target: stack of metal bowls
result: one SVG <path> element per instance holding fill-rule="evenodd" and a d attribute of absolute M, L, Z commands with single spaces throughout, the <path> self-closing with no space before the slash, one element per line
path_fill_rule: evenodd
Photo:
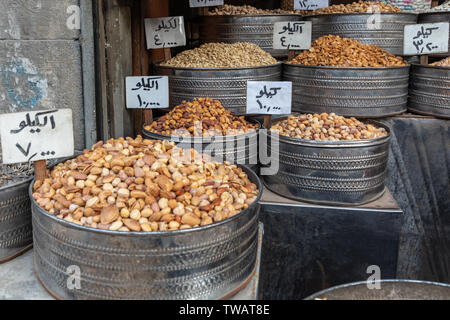
<path fill-rule="evenodd" d="M 427 65 L 413 64 L 411 70 L 410 93 L 408 108 L 411 112 L 450 119 L 450 67 L 444 67 Z"/>
<path fill-rule="evenodd" d="M 385 128 L 389 134 L 384 137 L 366 140 L 340 141 L 320 141 L 299 139 L 281 135 L 268 131 L 267 143 L 268 153 L 273 161 L 279 160 L 279 171 L 274 175 L 263 176 L 265 184 L 270 190 L 282 196 L 297 200 L 329 205 L 359 205 L 373 201 L 382 196 L 385 190 L 385 181 L 389 149 L 390 133 L 389 128 L 380 123 L 367 121 L 379 127 Z M 286 118 L 280 118 L 273 121 L 274 123 Z M 275 148 L 277 136 L 279 145 Z"/>
<path fill-rule="evenodd" d="M 199 26 L 200 43 L 217 42 L 233 43 L 238 42 L 252 42 L 271 54 L 275 57 L 282 57 L 287 56 L 288 50 L 281 50 L 273 49 L 273 26 L 275 22 L 279 22 L 300 21 L 302 16 L 293 14 L 291 15 L 242 15 L 204 16 L 200 17 L 197 22 Z"/>
<path fill-rule="evenodd" d="M 418 19 L 418 23 L 422 24 L 427 23 L 450 22 L 450 12 L 446 11 L 448 12 L 433 12 L 423 13 L 419 14 Z M 434 54 L 437 56 L 446 56 L 450 54 L 450 34 L 449 36 L 449 51 L 446 53 Z"/>
<path fill-rule="evenodd" d="M 206 226 L 185 230 L 149 233 L 108 231 L 79 226 L 54 217 L 38 206 L 31 195 L 32 189 L 30 185 L 29 193 L 32 203 L 34 247 L 34 266 L 39 279 L 44 286 L 54 297 L 65 299 L 215 299 L 227 297 L 248 282 L 255 271 L 257 254 L 259 203 L 262 191 L 262 186 L 256 174 L 246 167 L 242 167 L 251 181 L 257 185 L 259 193 L 255 202 L 242 212 L 231 218 Z"/>
<path fill-rule="evenodd" d="M 284 63 L 283 68 L 283 81 L 292 81 L 293 89 L 293 100 L 292 111 L 311 113 L 334 112 L 339 115 L 367 118 L 373 118 L 391 116 L 405 112 L 407 108 L 409 77 L 409 66 L 393 67 L 343 67 L 309 66 Z"/>
<path fill-rule="evenodd" d="M 208 97 L 221 101 L 224 107 L 230 110 L 237 115 L 241 115 L 246 114 L 246 103 L 247 81 L 280 81 L 282 69 L 281 62 L 273 65 L 256 67 L 236 68 L 186 68 L 156 65 L 155 70 L 155 74 L 169 76 L 169 102 L 171 107 L 178 105 L 185 100 L 189 101 L 199 97 Z"/>
<path fill-rule="evenodd" d="M 405 25 L 413 24 L 417 24 L 417 14 L 401 12 L 397 13 L 375 13 L 346 13 L 313 15 L 304 17 L 305 21 L 312 21 L 312 39 L 313 41 L 322 36 L 331 34 L 356 40 L 365 44 L 375 45 L 393 54 L 399 55 L 403 55 L 403 45 L 404 29 Z"/>

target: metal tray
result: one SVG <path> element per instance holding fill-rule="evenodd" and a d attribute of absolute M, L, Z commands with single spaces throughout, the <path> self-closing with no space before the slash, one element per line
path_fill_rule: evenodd
<path fill-rule="evenodd" d="M 267 145 L 269 154 L 279 159 L 279 169 L 277 174 L 270 176 L 262 176 L 263 180 L 268 189 L 282 196 L 296 200 L 331 205 L 360 205 L 373 201 L 383 195 L 385 188 L 386 171 L 389 151 L 390 129 L 381 123 L 369 122 L 384 128 L 389 132 L 388 136 L 369 140 L 341 141 L 319 141 L 299 139 L 279 135 L 279 149 L 278 153 L 271 148 L 272 133 L 268 130 Z M 275 123 L 286 118 L 285 117 L 271 121 Z"/>
<path fill-rule="evenodd" d="M 288 55 L 288 50 L 279 50 L 273 49 L 273 26 L 275 22 L 300 21 L 302 15 L 290 14 L 284 15 L 238 15 L 216 16 L 200 16 L 196 22 L 199 26 L 199 38 L 201 43 L 216 42 L 234 43 L 237 42 L 250 42 L 255 44 L 276 57 L 284 57 Z"/>
<path fill-rule="evenodd" d="M 423 13 L 419 14 L 418 19 L 418 23 L 422 24 L 423 23 L 430 23 L 445 22 L 449 22 L 450 20 L 450 12 L 431 12 L 427 13 Z M 442 53 L 431 55 L 434 56 L 448 56 L 450 53 L 450 34 L 449 37 L 449 51 L 446 53 Z"/>
<path fill-rule="evenodd" d="M 183 68 L 155 65 L 155 74 L 169 76 L 169 103 L 171 107 L 178 105 L 184 100 L 190 100 L 201 97 L 209 97 L 213 99 L 220 100 L 224 107 L 230 110 L 237 115 L 242 115 L 246 113 L 246 97 L 247 81 L 280 81 L 282 69 L 281 62 L 273 65 L 256 67 L 240 68 Z"/>
<path fill-rule="evenodd" d="M 403 44 L 404 26 L 410 24 L 416 24 L 417 20 L 417 13 L 401 13 L 352 13 L 330 14 L 324 14 L 305 16 L 303 20 L 312 21 L 312 39 L 313 41 L 322 36 L 331 34 L 356 40 L 365 44 L 375 45 L 393 54 L 399 55 L 403 55 Z M 378 24 L 380 24 L 377 30 L 373 24 L 373 18 L 379 16 Z"/>
<path fill-rule="evenodd" d="M 32 190 L 30 185 L 29 195 L 32 200 L 34 248 L 34 266 L 39 279 L 46 289 L 54 296 L 61 299 L 214 299 L 226 297 L 244 284 L 252 275 L 255 270 L 257 250 L 259 203 L 262 191 L 262 185 L 257 175 L 245 166 L 241 166 L 260 191 L 257 200 L 248 208 L 232 218 L 207 226 L 186 230 L 145 233 L 106 231 L 79 226 L 54 217 L 38 206 L 31 194 Z M 66 284 L 70 281 L 68 271 L 70 266 L 80 267 L 80 289 L 70 290 Z"/>
<path fill-rule="evenodd" d="M 410 66 L 373 68 L 351 67 L 336 67 L 308 66 L 283 63 L 283 80 L 293 82 L 293 111 L 312 113 L 333 112 L 340 115 L 367 118 L 373 118 L 390 116 L 402 113 L 407 110 L 407 104 Z"/>
<path fill-rule="evenodd" d="M 443 118 L 450 119 L 450 67 L 445 67 L 425 65 L 413 64 L 411 69 L 410 92 L 408 110 L 415 113 L 430 115 Z"/>

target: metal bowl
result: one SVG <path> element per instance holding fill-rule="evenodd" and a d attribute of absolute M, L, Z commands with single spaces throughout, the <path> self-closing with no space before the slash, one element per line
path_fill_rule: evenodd
<path fill-rule="evenodd" d="M 319 292 L 305 298 L 305 300 L 314 300 L 318 299 L 335 300 L 450 300 L 450 285 L 448 284 L 427 281 L 405 280 L 400 280 L 394 279 L 392 280 L 380 280 L 375 283 L 380 285 L 380 289 L 369 289 L 366 281 L 357 282 L 336 286 Z"/>
<path fill-rule="evenodd" d="M 184 100 L 190 100 L 201 97 L 209 97 L 213 99 L 220 100 L 224 107 L 230 110 L 235 114 L 242 115 L 246 113 L 246 97 L 247 81 L 280 81 L 282 68 L 280 63 L 268 66 L 240 68 L 184 68 L 156 65 L 155 68 L 155 74 L 169 76 L 169 103 L 171 107 L 178 105 Z"/>
<path fill-rule="evenodd" d="M 450 119 L 450 67 L 445 67 L 425 65 L 413 64 L 411 69 L 410 90 L 410 94 L 408 108 L 411 112 Z"/>
<path fill-rule="evenodd" d="M 216 16 L 201 16 L 197 21 L 199 28 L 200 43 L 217 42 L 233 43 L 238 42 L 250 42 L 255 44 L 276 57 L 284 57 L 288 55 L 288 50 L 279 50 L 273 49 L 273 26 L 275 22 L 301 21 L 301 15 L 291 14 L 284 15 L 238 15 Z"/>
<path fill-rule="evenodd" d="M 417 14 L 401 12 L 403 13 L 352 13 L 330 14 L 322 14 L 307 16 L 303 19 L 307 21 L 312 21 L 312 39 L 313 41 L 322 36 L 331 34 L 356 40 L 365 44 L 375 45 L 393 54 L 399 55 L 403 55 L 403 48 L 404 26 L 410 24 L 416 24 L 417 20 Z M 374 17 L 378 17 L 376 21 L 379 23 L 379 28 L 375 29 L 376 25 L 373 24 Z"/>
<path fill-rule="evenodd" d="M 268 131 L 267 147 L 272 159 L 279 159 L 279 169 L 278 174 L 263 176 L 263 180 L 268 189 L 282 196 L 296 200 L 331 205 L 361 205 L 372 201 L 382 196 L 385 190 L 385 181 L 389 149 L 390 131 L 388 127 L 380 123 L 374 122 L 367 122 L 386 129 L 389 134 L 385 137 L 366 140 L 344 141 L 317 141 L 300 139 L 279 135 L 279 148 L 278 152 L 272 148 L 272 132 Z M 274 123 L 285 119 L 285 117 L 271 121 Z"/>
<path fill-rule="evenodd" d="M 450 12 L 429 12 L 427 13 L 423 13 L 419 14 L 418 19 L 418 23 L 422 24 L 425 23 L 450 22 Z M 433 55 L 434 56 L 448 56 L 450 53 L 450 34 L 449 37 L 449 51 L 446 53 L 441 53 Z"/>
<path fill-rule="evenodd" d="M 293 87 L 293 111 L 311 113 L 334 112 L 340 115 L 367 118 L 385 117 L 402 113 L 407 110 L 407 104 L 410 66 L 373 68 L 353 67 L 341 67 L 309 66 L 283 63 L 283 81 L 292 81 Z"/>
<path fill-rule="evenodd" d="M 262 191 L 262 185 L 257 175 L 245 166 L 241 166 L 259 190 L 258 198 L 250 207 L 233 217 L 212 225 L 185 230 L 146 233 L 106 231 L 79 226 L 54 217 L 38 206 L 31 195 L 32 189 L 30 184 L 29 194 L 32 201 L 34 248 L 34 267 L 41 282 L 52 295 L 61 299 L 215 299 L 225 297 L 237 289 L 251 277 L 255 270 L 257 249 L 259 202 Z M 70 280 L 69 270 L 81 270 L 79 289 L 69 289 L 67 283 L 77 283 Z"/>

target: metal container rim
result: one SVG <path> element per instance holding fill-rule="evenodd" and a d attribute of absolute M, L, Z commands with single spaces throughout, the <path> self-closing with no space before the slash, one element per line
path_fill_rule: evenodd
<path fill-rule="evenodd" d="M 450 284 L 443 283 L 430 281 L 415 280 L 403 279 L 381 279 L 374 282 L 382 284 L 383 283 L 407 283 L 422 284 L 433 285 L 442 287 L 450 289 Z M 356 282 L 348 283 L 331 287 L 320 291 L 306 297 L 304 300 L 312 300 L 322 295 L 330 292 L 336 290 L 345 288 L 354 287 L 367 284 L 367 281 L 360 281 Z"/>
<path fill-rule="evenodd" d="M 164 62 L 159 62 L 161 63 L 156 63 L 153 65 L 157 68 L 173 70 L 190 71 L 232 71 L 257 70 L 266 68 L 270 68 L 283 65 L 282 64 L 282 62 L 278 62 L 275 64 L 261 66 L 247 67 L 233 67 L 211 68 L 201 68 L 185 67 L 165 66 L 160 64 Z"/>
<path fill-rule="evenodd" d="M 217 18 L 215 20 L 220 17 L 220 20 L 230 20 L 249 17 L 247 18 L 254 18 L 283 17 L 304 17 L 300 13 L 296 14 L 297 13 L 286 13 L 284 14 L 244 14 L 222 15 L 204 15 L 197 17 L 197 21 L 200 21 L 206 18 L 206 19 L 210 19 Z"/>
<path fill-rule="evenodd" d="M 410 68 L 411 64 L 408 63 L 406 66 L 381 67 L 346 67 L 324 66 L 315 66 L 289 63 L 282 61 L 284 67 L 302 68 L 309 69 L 316 69 L 344 71 L 349 70 L 370 71 L 384 71 L 400 69 L 405 69 Z"/>
<path fill-rule="evenodd" d="M 258 194 L 256 199 L 249 207 L 238 214 L 230 218 L 228 218 L 219 222 L 204 226 L 182 230 L 171 231 L 139 232 L 129 231 L 125 232 L 119 231 L 114 231 L 98 229 L 82 226 L 72 223 L 66 221 L 50 214 L 45 210 L 39 206 L 33 197 L 33 187 L 35 179 L 32 180 L 29 186 L 28 191 L 31 203 L 31 207 L 35 206 L 40 215 L 42 214 L 56 223 L 62 225 L 67 228 L 81 231 L 91 232 L 107 236 L 143 237 L 145 238 L 164 237 L 169 237 L 177 235 L 196 233 L 211 229 L 231 222 L 238 219 L 238 218 L 257 207 L 262 196 L 263 190 L 262 182 L 255 172 L 245 165 L 240 164 L 236 165 L 245 171 L 251 182 L 250 176 L 252 177 L 258 189 Z"/>
<path fill-rule="evenodd" d="M 363 12 L 356 12 L 352 13 L 332 13 L 318 14 L 303 16 L 304 18 L 315 17 L 313 18 L 320 17 L 328 17 L 339 16 L 337 17 L 347 16 L 351 17 L 352 16 L 367 16 L 372 15 L 375 13 Z M 380 14 L 383 16 L 393 15 L 396 16 L 402 15 L 407 16 L 416 16 L 420 15 L 418 13 L 406 12 L 381 12 L 376 14 Z"/>
<path fill-rule="evenodd" d="M 10 191 L 8 190 L 11 189 L 30 183 L 30 181 L 34 179 L 33 176 L 29 176 L 29 177 L 21 181 L 10 184 L 0 187 L 0 192 Z"/>
<path fill-rule="evenodd" d="M 443 11 L 427 12 L 423 12 L 418 14 L 420 18 L 424 16 L 433 15 L 450 15 L 450 10 L 448 11 Z"/>
<path fill-rule="evenodd" d="M 424 65 L 416 63 L 412 63 L 411 65 L 417 68 L 428 68 L 437 70 L 450 71 L 450 66 L 442 66 Z"/>

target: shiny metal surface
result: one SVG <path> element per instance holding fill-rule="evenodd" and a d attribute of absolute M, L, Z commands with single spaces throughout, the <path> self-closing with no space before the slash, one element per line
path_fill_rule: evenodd
<path fill-rule="evenodd" d="M 445 22 L 449 22 L 450 20 L 450 12 L 431 12 L 427 13 L 423 13 L 419 14 L 418 19 L 418 23 L 422 24 L 423 23 L 430 23 Z M 450 53 L 450 34 L 449 37 L 449 50 L 447 53 L 443 53 L 435 54 L 437 56 L 448 56 Z"/>
<path fill-rule="evenodd" d="M 376 283 L 380 285 L 380 289 L 369 289 L 366 281 L 356 282 L 337 286 L 323 290 L 308 297 L 304 300 L 326 299 L 327 300 L 450 300 L 450 285 L 443 283 L 425 281 L 409 280 L 401 280 L 394 279 L 390 280 L 380 280 Z"/>
<path fill-rule="evenodd" d="M 243 68 L 180 68 L 157 65 L 155 67 L 155 74 L 169 76 L 169 103 L 171 108 L 179 104 L 184 100 L 193 100 L 194 98 L 205 97 L 220 100 L 224 107 L 232 111 L 234 114 L 241 115 L 246 113 L 246 89 L 247 81 L 280 81 L 282 68 L 280 62 L 274 65 L 257 67 Z"/>
<path fill-rule="evenodd" d="M 450 68 L 426 65 L 413 64 L 411 68 L 410 91 L 408 110 L 412 112 L 450 119 Z"/>
<path fill-rule="evenodd" d="M 403 55 L 403 38 L 404 26 L 410 24 L 416 24 L 417 20 L 417 14 L 401 12 L 403 13 L 378 13 L 377 23 L 379 23 L 379 28 L 375 29 L 376 25 L 373 25 L 374 19 L 374 14 L 370 13 L 353 13 L 331 14 L 304 16 L 304 20 L 308 21 L 312 21 L 312 41 L 322 36 L 331 34 L 356 40 L 365 44 L 375 45 L 391 53 L 398 55 Z"/>
<path fill-rule="evenodd" d="M 258 198 L 250 207 L 234 217 L 208 226 L 180 231 L 143 233 L 108 231 L 93 229 L 72 224 L 50 215 L 42 209 L 32 200 L 34 250 L 34 262 L 36 273 L 46 289 L 58 298 L 67 299 L 215 299 L 223 297 L 232 292 L 250 277 L 255 268 L 257 250 L 259 203 L 263 187 L 256 174 L 246 167 L 242 167 L 252 182 L 256 183 L 260 191 Z M 71 290 L 66 286 L 69 279 L 68 266 L 77 266 L 81 269 L 80 289 Z M 31 198 L 31 185 L 29 192 Z"/>
<path fill-rule="evenodd" d="M 271 156 L 279 159 L 279 169 L 277 174 L 270 176 L 263 176 L 264 183 L 271 191 L 288 198 L 321 204 L 340 205 L 360 205 L 377 199 L 384 193 L 387 163 L 388 159 L 390 134 L 388 136 L 369 140 L 343 141 L 313 141 L 293 138 L 279 135 L 279 153 L 271 148 L 272 133 L 269 132 L 267 147 Z M 383 127 L 390 133 L 389 128 L 379 123 L 373 122 L 378 126 Z M 276 118 L 273 123 L 281 120 Z"/>
<path fill-rule="evenodd" d="M 301 21 L 301 15 L 241 15 L 219 16 L 202 16 L 197 21 L 199 28 L 200 43 L 217 42 L 233 43 L 236 42 L 250 42 L 257 45 L 274 56 L 279 57 L 287 56 L 289 50 L 279 50 L 273 49 L 273 24 L 276 22 Z"/>
<path fill-rule="evenodd" d="M 334 112 L 339 115 L 371 118 L 384 117 L 402 113 L 407 109 L 409 66 L 381 68 L 333 67 L 308 66 L 283 63 L 283 81 L 293 81 L 293 111 L 311 113 Z"/>

